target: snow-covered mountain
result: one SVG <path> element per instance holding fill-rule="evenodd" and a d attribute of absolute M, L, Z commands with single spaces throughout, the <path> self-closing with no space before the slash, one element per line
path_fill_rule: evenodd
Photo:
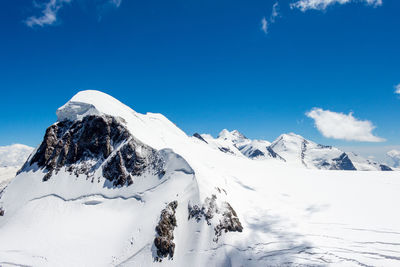
<path fill-rule="evenodd" d="M 12 178 L 14 178 L 17 172 L 21 167 L 27 159 L 30 154 L 33 150 L 33 148 L 25 145 L 19 144 L 15 144 L 7 146 L 0 146 L 0 192 Z"/>
<path fill-rule="evenodd" d="M 165 117 L 155 113 L 139 114 L 110 96 L 97 91 L 81 91 L 57 111 L 58 120 L 46 130 L 44 140 L 27 161 L 17 176 L 0 194 L 0 265 L 35 266 L 328 266 L 399 266 L 398 236 L 400 231 L 400 217 L 391 207 L 400 200 L 400 181 L 396 172 L 353 172 L 325 170 L 312 170 L 280 160 L 253 160 L 245 156 L 244 147 L 257 149 L 265 145 L 279 147 L 281 153 L 289 150 L 279 143 L 254 142 L 235 132 L 231 133 L 223 132 L 218 140 L 202 135 L 190 138 Z M 228 148 L 233 151 L 222 153 L 220 147 Z"/>
<path fill-rule="evenodd" d="M 25 145 L 19 144 L 12 144 L 14 145 L 4 146 L 0 146 L 0 167 L 12 167 L 16 166 L 21 167 L 27 159 L 30 154 L 33 150 L 34 148 Z"/>
<path fill-rule="evenodd" d="M 393 166 L 397 168 L 400 168 L 400 151 L 396 150 L 391 150 L 387 152 L 387 156 L 393 161 Z"/>
<path fill-rule="evenodd" d="M 311 169 L 342 170 L 379 171 L 389 171 L 393 170 L 389 166 L 366 159 L 352 152 L 347 153 L 337 148 L 330 146 L 326 146 L 315 143 L 299 135 L 292 133 L 280 135 L 276 140 L 271 143 L 264 140 L 250 140 L 236 130 L 230 132 L 224 129 L 215 140 L 212 136 L 205 134 L 195 134 L 194 137 L 205 140 L 211 147 L 216 148 L 223 152 L 247 157 L 251 159 L 263 160 L 272 159 L 280 160 L 286 162 L 291 165 L 305 167 Z"/>

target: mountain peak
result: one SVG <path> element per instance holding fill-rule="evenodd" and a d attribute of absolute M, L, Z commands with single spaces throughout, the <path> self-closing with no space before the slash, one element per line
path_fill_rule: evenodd
<path fill-rule="evenodd" d="M 85 90 L 79 92 L 75 95 L 64 105 L 58 109 L 56 113 L 59 121 L 68 120 L 79 120 L 88 115 L 100 115 L 104 114 L 114 116 L 121 116 L 121 114 L 131 113 L 133 110 L 108 94 L 99 91 L 93 90 Z"/>
<path fill-rule="evenodd" d="M 279 138 L 278 139 L 282 138 L 280 137 L 285 138 L 293 138 L 302 139 L 306 139 L 303 136 L 296 134 L 292 132 L 288 133 L 281 134 Z"/>
<path fill-rule="evenodd" d="M 229 131 L 226 129 L 224 129 L 219 133 L 218 138 L 228 140 L 235 141 L 239 141 L 244 139 L 248 139 L 244 135 L 237 130 Z"/>

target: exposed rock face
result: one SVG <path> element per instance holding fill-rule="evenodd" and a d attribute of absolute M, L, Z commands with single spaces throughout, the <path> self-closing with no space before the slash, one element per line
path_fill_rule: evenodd
<path fill-rule="evenodd" d="M 162 210 L 159 223 L 156 227 L 157 236 L 154 240 L 154 244 L 157 250 L 157 256 L 155 260 L 161 262 L 163 258 L 168 257 L 173 258 L 175 246 L 175 244 L 173 241 L 174 237 L 173 232 L 175 227 L 177 226 L 175 214 L 176 213 L 176 209 L 178 205 L 177 201 L 173 201 L 168 204 L 166 208 Z"/>
<path fill-rule="evenodd" d="M 218 149 L 222 152 L 230 154 L 234 154 L 234 152 L 228 148 L 224 147 L 219 147 Z"/>
<path fill-rule="evenodd" d="M 188 207 L 188 220 L 194 219 L 199 222 L 204 218 L 208 225 L 212 225 L 213 221 L 212 219 L 215 218 L 214 223 L 217 222 L 214 228 L 215 233 L 214 242 L 218 242 L 218 238 L 224 233 L 231 232 L 242 232 L 243 228 L 238 217 L 236 213 L 229 203 L 224 201 L 219 207 L 216 202 L 217 197 L 213 194 L 212 196 L 205 199 L 204 204 L 200 207 L 197 205 L 191 206 L 190 204 Z"/>
<path fill-rule="evenodd" d="M 279 159 L 285 162 L 287 161 L 274 151 L 273 150 L 269 145 L 267 148 L 267 150 L 268 152 L 271 157 Z"/>
<path fill-rule="evenodd" d="M 220 220 L 219 224 L 214 228 L 215 232 L 215 236 L 214 241 L 217 242 L 219 237 L 221 236 L 223 232 L 227 233 L 228 232 L 242 232 L 243 228 L 235 211 L 228 202 L 223 203 L 224 207 L 223 208 L 224 212 L 222 213 L 222 217 Z"/>
<path fill-rule="evenodd" d="M 382 171 L 393 171 L 393 169 L 386 165 L 380 164 L 380 167 Z"/>
<path fill-rule="evenodd" d="M 261 151 L 258 149 L 256 149 L 250 153 L 248 157 L 251 158 L 256 158 L 261 156 L 265 156 L 265 154 Z"/>
<path fill-rule="evenodd" d="M 0 216 L 4 216 L 5 211 L 4 210 L 1 206 L 0 208 Z"/>
<path fill-rule="evenodd" d="M 93 115 L 84 117 L 81 121 L 61 121 L 54 124 L 47 129 L 42 143 L 29 162 L 25 163 L 21 171 L 36 163 L 38 167 L 46 170 L 47 174 L 43 177 L 43 181 L 48 181 L 54 172 L 56 173 L 65 166 L 65 170 L 78 176 L 82 173 L 93 180 L 94 174 L 101 167 L 103 176 L 112 182 L 114 186 L 130 185 L 132 182 L 132 176 L 140 175 L 148 169 L 156 172 L 162 174 L 163 166 L 163 162 L 157 151 L 135 139 L 129 132 L 120 120 L 110 116 L 102 116 Z"/>
<path fill-rule="evenodd" d="M 334 163 L 331 167 L 330 169 L 333 170 L 356 170 L 352 162 L 346 153 L 342 153 L 338 158 L 332 159 Z"/>
<path fill-rule="evenodd" d="M 193 136 L 204 142 L 208 144 L 208 142 L 198 133 L 194 133 Z"/>
<path fill-rule="evenodd" d="M 212 225 L 210 220 L 214 217 L 214 214 L 218 213 L 218 208 L 216 204 L 216 195 L 213 194 L 211 197 L 207 197 L 204 202 L 204 203 L 201 208 L 197 205 L 191 206 L 189 204 L 188 210 L 189 214 L 188 219 L 189 220 L 193 218 L 198 222 L 204 217 L 208 225 Z"/>

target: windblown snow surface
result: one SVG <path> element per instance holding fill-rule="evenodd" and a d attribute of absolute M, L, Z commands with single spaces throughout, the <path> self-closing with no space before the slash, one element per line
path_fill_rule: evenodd
<path fill-rule="evenodd" d="M 56 112 L 60 120 L 80 120 L 88 115 L 113 116 L 123 122 L 132 135 L 143 143 L 160 152 L 165 162 L 165 175 L 161 178 L 146 174 L 134 178 L 132 185 L 114 187 L 98 172 L 94 182 L 83 175 L 76 176 L 63 169 L 53 174 L 49 180 L 42 181 L 46 171 L 35 165 L 25 168 L 6 188 L 1 195 L 0 204 L 4 211 L 4 216 L 0 216 L 0 266 L 239 266 L 400 266 L 400 215 L 397 207 L 400 202 L 400 177 L 398 172 L 385 172 L 375 171 L 365 172 L 304 169 L 278 161 L 261 161 L 216 150 L 201 140 L 189 137 L 162 115 L 153 113 L 139 114 L 108 95 L 95 91 L 81 91 Z M 154 242 L 161 213 L 171 201 L 177 201 L 176 226 L 173 230 L 175 250 L 172 258 L 167 257 L 158 262 Z M 215 229 L 228 211 L 226 202 L 234 210 L 243 227 L 242 231 L 224 231 L 217 237 Z M 197 220 L 189 217 L 189 207 L 213 207 L 209 210 L 215 215 L 207 221 L 200 215 Z"/>

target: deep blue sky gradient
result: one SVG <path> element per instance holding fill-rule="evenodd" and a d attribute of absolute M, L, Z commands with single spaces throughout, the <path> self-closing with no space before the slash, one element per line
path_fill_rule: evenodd
<path fill-rule="evenodd" d="M 372 145 L 400 145 L 400 100 L 394 93 L 394 85 L 400 82 L 400 1 L 384 0 L 382 7 L 374 8 L 361 4 L 335 5 L 324 12 L 316 11 L 303 12 L 288 9 L 289 1 L 280 1 L 281 15 L 271 27 L 267 35 L 260 30 L 262 17 L 270 14 L 273 1 L 206 0 L 202 1 L 179 0 L 163 1 L 152 0 L 148 1 L 123 0 L 120 7 L 100 10 L 95 0 L 75 0 L 60 10 L 57 25 L 29 28 L 22 22 L 29 16 L 39 14 L 30 0 L 3 1 L 0 11 L 0 85 L 1 93 L 0 116 L 0 145 L 22 143 L 34 146 L 41 142 L 45 129 L 56 120 L 55 111 L 81 89 L 98 89 L 110 94 L 139 112 L 161 112 L 190 135 L 195 132 L 217 134 L 222 128 L 237 129 L 249 137 L 272 140 L 283 132 L 295 132 L 320 143 L 343 146 L 362 146 L 371 144 L 340 141 L 324 138 L 313 125 L 313 121 L 305 116 L 305 112 L 315 107 L 346 113 L 353 111 L 355 117 L 372 121 L 377 127 L 375 134 L 388 140 L 386 142 Z"/>

